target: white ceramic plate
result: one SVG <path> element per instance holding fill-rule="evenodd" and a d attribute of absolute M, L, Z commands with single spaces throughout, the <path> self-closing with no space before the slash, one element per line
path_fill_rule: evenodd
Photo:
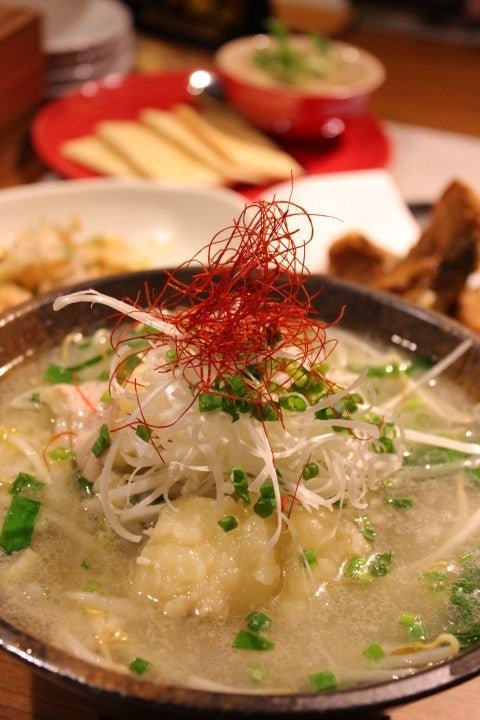
<path fill-rule="evenodd" d="M 43 48 L 46 54 L 63 54 L 100 46 L 122 36 L 129 31 L 132 25 L 132 18 L 129 9 L 123 4 L 117 0 L 10 0 L 11 4 L 27 7 L 41 13 L 43 17 Z"/>
<path fill-rule="evenodd" d="M 8 247 L 19 232 L 44 220 L 67 226 L 74 215 L 82 222 L 81 237 L 88 238 L 100 233 L 120 237 L 132 245 L 132 251 L 148 258 L 146 266 L 159 267 L 175 266 L 187 260 L 208 243 L 217 231 L 232 224 L 245 205 L 245 199 L 236 193 L 225 188 L 205 189 L 166 186 L 144 181 L 93 180 L 48 182 L 0 191 L 0 247 Z"/>
<path fill-rule="evenodd" d="M 271 187 L 265 197 L 270 198 L 274 196 L 278 200 L 284 200 L 289 198 L 313 215 L 314 238 L 306 249 L 306 265 L 313 272 L 325 272 L 328 264 L 328 250 L 333 241 L 349 231 L 360 231 L 376 244 L 400 256 L 406 253 L 419 237 L 419 228 L 413 216 L 402 199 L 389 173 L 383 170 L 367 170 L 365 171 L 343 172 L 304 177 L 294 181 L 293 190 L 291 183 L 287 182 Z M 299 227 L 298 237 L 305 238 L 308 228 L 304 222 Z"/>

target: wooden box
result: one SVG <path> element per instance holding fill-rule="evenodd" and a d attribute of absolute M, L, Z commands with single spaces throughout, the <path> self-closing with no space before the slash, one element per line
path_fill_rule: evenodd
<path fill-rule="evenodd" d="M 0 185 L 16 184 L 23 181 L 22 168 L 28 161 L 28 138 L 30 123 L 43 98 L 45 86 L 45 59 L 41 47 L 41 17 L 34 11 L 0 4 Z"/>

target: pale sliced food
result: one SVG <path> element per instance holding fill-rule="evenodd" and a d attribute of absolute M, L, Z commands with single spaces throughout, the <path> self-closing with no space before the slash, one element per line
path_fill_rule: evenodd
<path fill-rule="evenodd" d="M 225 158 L 213 147 L 208 144 L 174 114 L 168 111 L 151 108 L 146 108 L 140 112 L 139 119 L 150 128 L 179 147 L 185 152 L 212 168 L 226 179 L 237 179 L 232 176 Z"/>
<path fill-rule="evenodd" d="M 88 135 L 63 142 L 61 149 L 62 154 L 71 160 L 99 173 L 116 177 L 138 177 L 139 173 L 120 155 L 107 144 L 98 137 L 94 135 Z"/>
<path fill-rule="evenodd" d="M 290 155 L 282 150 L 266 136 L 252 127 L 238 115 L 219 104 L 210 103 L 202 109 L 202 113 L 197 112 L 193 107 L 183 104 L 176 106 L 173 111 L 182 122 L 219 153 L 238 170 L 245 173 L 245 179 L 251 182 L 285 179 L 303 174 L 304 170 Z"/>
<path fill-rule="evenodd" d="M 221 176 L 212 169 L 199 162 L 167 140 L 160 137 L 151 130 L 135 121 L 122 121 L 105 121 L 99 124 L 96 129 L 97 134 L 132 165 L 142 176 L 175 183 L 187 183 L 200 185 L 216 185 L 222 182 Z"/>

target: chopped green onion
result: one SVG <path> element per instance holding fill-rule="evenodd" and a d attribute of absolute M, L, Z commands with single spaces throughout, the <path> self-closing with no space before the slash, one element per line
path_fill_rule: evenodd
<path fill-rule="evenodd" d="M 139 424 L 136 428 L 136 434 L 139 438 L 145 442 L 149 442 L 151 438 L 152 430 L 147 426 L 143 424 Z"/>
<path fill-rule="evenodd" d="M 165 355 L 165 359 L 169 362 L 175 362 L 178 358 L 176 349 L 172 348 L 170 348 L 166 351 Z"/>
<path fill-rule="evenodd" d="M 374 528 L 371 524 L 367 517 L 360 519 L 360 524 L 362 531 L 363 536 L 366 541 L 372 544 L 375 542 L 376 536 L 376 532 Z"/>
<path fill-rule="evenodd" d="M 395 447 L 392 439 L 383 435 L 376 440 L 372 441 L 372 447 L 374 452 L 378 453 L 393 454 L 395 451 Z"/>
<path fill-rule="evenodd" d="M 19 495 L 13 495 L 10 505 L 5 516 L 2 528 L 0 534 L 0 547 L 9 555 L 30 545 L 32 539 L 36 518 L 40 508 L 41 502 L 26 498 Z"/>
<path fill-rule="evenodd" d="M 447 574 L 439 571 L 427 571 L 421 574 L 421 579 L 427 581 L 430 592 L 440 592 L 446 589 L 448 578 Z"/>
<path fill-rule="evenodd" d="M 248 486 L 248 480 L 246 471 L 242 468 L 233 466 L 230 470 L 230 477 L 234 487 L 236 493 L 241 500 L 246 505 L 250 504 L 250 496 Z"/>
<path fill-rule="evenodd" d="M 99 590 L 100 584 L 98 580 L 90 580 L 86 583 L 85 587 L 85 591 L 88 592 L 93 593 Z"/>
<path fill-rule="evenodd" d="M 151 662 L 139 657 L 135 657 L 129 665 L 130 672 L 131 671 L 139 676 L 143 676 L 151 667 Z"/>
<path fill-rule="evenodd" d="M 111 402 L 112 398 L 110 393 L 109 390 L 105 390 L 102 395 L 100 399 L 102 403 L 107 403 Z"/>
<path fill-rule="evenodd" d="M 27 399 L 31 402 L 36 404 L 40 404 L 42 401 L 41 402 L 41 397 L 39 392 L 33 392 L 29 398 Z"/>
<path fill-rule="evenodd" d="M 282 409 L 292 412 L 305 412 L 308 406 L 306 401 L 304 398 L 297 395 L 284 395 L 279 397 L 279 404 Z"/>
<path fill-rule="evenodd" d="M 266 671 L 264 667 L 259 665 L 249 667 L 248 672 L 249 679 L 254 683 L 257 684 L 261 683 L 265 679 Z"/>
<path fill-rule="evenodd" d="M 75 478 L 80 489 L 81 489 L 89 496 L 93 496 L 93 482 L 90 481 L 83 476 L 78 469 L 75 474 Z"/>
<path fill-rule="evenodd" d="M 269 629 L 271 625 L 272 621 L 270 617 L 266 614 L 262 612 L 258 611 L 253 611 L 247 616 L 246 621 L 248 626 L 251 631 L 256 632 L 264 631 Z"/>
<path fill-rule="evenodd" d="M 261 497 L 256 503 L 253 508 L 254 511 L 259 517 L 266 518 L 272 515 L 276 507 L 275 499 Z"/>
<path fill-rule="evenodd" d="M 237 407 L 236 402 L 231 400 L 228 397 L 224 396 L 222 398 L 222 405 L 221 409 L 226 413 L 230 415 L 232 419 L 232 422 L 237 422 L 240 416 L 238 408 Z"/>
<path fill-rule="evenodd" d="M 367 572 L 367 563 L 364 557 L 358 556 L 353 556 L 349 560 L 345 569 L 345 575 L 348 577 L 356 577 Z"/>
<path fill-rule="evenodd" d="M 386 504 L 399 509 L 404 508 L 413 507 L 413 499 L 409 497 L 396 497 L 394 498 L 386 498 L 385 501 Z"/>
<path fill-rule="evenodd" d="M 399 623 L 407 628 L 409 637 L 412 640 L 425 640 L 427 635 L 425 627 L 423 623 L 420 618 L 416 615 L 412 613 L 403 613 L 399 619 Z"/>
<path fill-rule="evenodd" d="M 344 572 L 345 576 L 361 582 L 362 584 L 367 585 L 372 581 L 372 578 L 368 571 L 368 564 L 366 559 L 356 555 L 351 557 L 346 566 Z"/>
<path fill-rule="evenodd" d="M 335 690 L 339 687 L 335 676 L 332 672 L 327 670 L 322 672 L 311 674 L 309 675 L 309 679 L 312 686 L 315 692 L 326 692 Z"/>
<path fill-rule="evenodd" d="M 98 458 L 110 447 L 111 443 L 110 435 L 109 430 L 107 424 L 103 424 L 100 428 L 98 436 L 93 445 L 91 449 L 92 453 Z"/>
<path fill-rule="evenodd" d="M 412 625 L 418 617 L 413 613 L 403 613 L 399 618 L 399 623 L 403 626 L 408 627 Z"/>
<path fill-rule="evenodd" d="M 261 497 L 266 498 L 270 498 L 275 499 L 275 492 L 273 482 L 272 480 L 265 480 L 260 488 L 260 493 Z"/>
<path fill-rule="evenodd" d="M 51 460 L 56 461 L 61 461 L 73 458 L 73 454 L 70 449 L 63 446 L 59 446 L 53 449 L 48 452 L 48 456 Z"/>
<path fill-rule="evenodd" d="M 466 453 L 456 450 L 437 446 L 425 445 L 417 445 L 414 449 L 405 454 L 404 453 L 403 464 L 408 466 L 427 465 L 438 465 L 469 457 Z"/>
<path fill-rule="evenodd" d="M 400 376 L 401 372 L 398 363 L 388 363 L 383 366 L 374 366 L 369 368 L 367 372 L 367 377 L 391 378 L 395 377 L 396 378 Z"/>
<path fill-rule="evenodd" d="M 367 659 L 375 661 L 379 661 L 385 657 L 385 652 L 383 648 L 380 644 L 376 643 L 372 643 L 363 650 L 363 654 Z"/>
<path fill-rule="evenodd" d="M 266 651 L 274 648 L 274 643 L 258 633 L 242 629 L 237 634 L 233 642 L 232 647 L 236 649 L 242 649 L 260 651 Z"/>
<path fill-rule="evenodd" d="M 270 422 L 278 421 L 279 419 L 278 411 L 272 403 L 267 402 L 258 405 L 254 405 L 252 412 L 253 417 L 261 421 Z"/>
<path fill-rule="evenodd" d="M 160 330 L 150 325 L 146 324 L 141 328 L 141 332 L 143 332 L 147 334 L 151 334 L 155 335 L 164 334 Z"/>
<path fill-rule="evenodd" d="M 222 396 L 215 394 L 205 392 L 199 394 L 199 411 L 202 413 L 211 412 L 222 409 L 223 404 L 223 400 Z"/>
<path fill-rule="evenodd" d="M 304 466 L 302 474 L 303 479 L 307 481 L 319 475 L 319 468 L 317 462 L 309 462 Z"/>
<path fill-rule="evenodd" d="M 103 359 L 103 355 L 98 355 L 87 359 L 81 363 L 73 366 L 70 366 L 66 369 L 70 371 L 71 373 L 75 373 L 86 368 L 94 365 L 99 363 Z"/>
<path fill-rule="evenodd" d="M 408 367 L 404 372 L 409 375 L 413 374 L 417 372 L 425 372 L 433 367 L 435 363 L 429 358 L 424 357 L 420 356 L 416 356 L 410 363 Z"/>
<path fill-rule="evenodd" d="M 108 370 L 104 370 L 100 372 L 97 378 L 100 381 L 105 381 L 109 380 L 110 375 Z"/>
<path fill-rule="evenodd" d="M 307 548 L 302 550 L 302 552 L 300 555 L 300 560 L 301 564 L 305 567 L 310 566 L 312 567 L 317 565 L 317 559 L 316 550 L 313 548 Z"/>
<path fill-rule="evenodd" d="M 127 381 L 136 367 L 140 364 L 141 360 L 137 354 L 134 354 L 123 360 L 117 369 L 115 374 L 117 379 L 120 383 Z"/>
<path fill-rule="evenodd" d="M 230 515 L 222 518 L 218 521 L 218 525 L 226 532 L 230 532 L 238 527 L 238 520 L 234 516 Z"/>
<path fill-rule="evenodd" d="M 241 375 L 237 375 L 226 378 L 226 384 L 228 389 L 232 394 L 235 398 L 239 398 L 247 396 L 247 387 Z"/>
<path fill-rule="evenodd" d="M 73 383 L 73 375 L 72 371 L 68 368 L 59 366 L 55 364 L 51 364 L 46 369 L 43 377 L 45 381 L 54 384 L 58 384 L 62 383 L 71 384 Z"/>
<path fill-rule="evenodd" d="M 292 377 L 294 387 L 297 389 L 302 389 L 307 387 L 310 378 L 309 374 L 304 367 L 300 367 L 294 374 Z"/>
<path fill-rule="evenodd" d="M 91 569 L 91 563 L 88 559 L 84 559 L 81 564 L 81 568 L 85 569 L 86 570 Z"/>
<path fill-rule="evenodd" d="M 381 554 L 375 556 L 369 567 L 369 571 L 372 576 L 377 577 L 385 576 L 390 571 L 393 560 L 393 553 L 390 551 L 385 553 Z"/>
<path fill-rule="evenodd" d="M 34 476 L 28 473 L 21 472 L 17 474 L 17 475 L 14 481 L 11 485 L 9 489 L 9 493 L 13 495 L 18 495 L 26 487 L 36 490 L 40 489 L 44 486 L 44 482 L 40 480 Z"/>

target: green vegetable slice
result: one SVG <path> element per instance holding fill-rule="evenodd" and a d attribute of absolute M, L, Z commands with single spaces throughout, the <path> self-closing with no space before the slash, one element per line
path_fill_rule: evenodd
<path fill-rule="evenodd" d="M 62 383 L 71 384 L 73 383 L 73 373 L 69 368 L 60 366 L 55 364 L 50 364 L 45 371 L 43 377 L 45 381 L 54 384 L 58 384 Z"/>
<path fill-rule="evenodd" d="M 131 671 L 139 676 L 143 676 L 151 667 L 151 662 L 147 660 L 140 657 L 135 657 L 129 665 L 130 672 Z"/>
<path fill-rule="evenodd" d="M 270 628 L 272 622 L 271 618 L 267 614 L 260 611 L 253 611 L 247 616 L 246 621 L 248 626 L 251 631 L 256 632 L 264 631 Z"/>
<path fill-rule="evenodd" d="M 319 475 L 319 468 L 317 462 L 309 462 L 304 466 L 302 474 L 303 479 L 307 481 Z"/>
<path fill-rule="evenodd" d="M 317 556 L 315 548 L 305 548 L 300 555 L 300 561 L 302 565 L 306 567 L 308 566 L 312 567 L 317 565 Z"/>
<path fill-rule="evenodd" d="M 48 452 L 48 456 L 51 460 L 56 461 L 62 461 L 73 458 L 73 454 L 70 449 L 63 446 L 58 446 Z"/>
<path fill-rule="evenodd" d="M 199 411 L 202 413 L 211 412 L 222 409 L 223 403 L 223 399 L 221 395 L 204 392 L 205 393 L 200 393 L 198 397 L 199 401 Z"/>
<path fill-rule="evenodd" d="M 218 525 L 226 532 L 230 532 L 238 527 L 238 520 L 234 516 L 230 515 L 222 518 L 218 521 Z"/>
<path fill-rule="evenodd" d="M 91 449 L 94 455 L 98 458 L 110 447 L 111 443 L 109 429 L 107 424 L 103 424 L 100 428 L 98 436 L 93 445 Z"/>
<path fill-rule="evenodd" d="M 322 672 L 311 674 L 309 675 L 309 679 L 312 686 L 315 691 L 319 693 L 324 692 L 332 691 L 338 689 L 338 684 L 335 676 L 332 672 L 327 670 Z"/>
<path fill-rule="evenodd" d="M 391 497 L 385 499 L 385 503 L 394 507 L 398 509 L 408 508 L 413 506 L 413 499 L 409 497 Z"/>
<path fill-rule="evenodd" d="M 369 660 L 378 661 L 385 657 L 385 652 L 383 648 L 380 644 L 376 643 L 372 643 L 366 647 L 363 651 L 363 655 Z"/>
<path fill-rule="evenodd" d="M 266 651 L 274 648 L 274 643 L 258 633 L 242 629 L 237 634 L 233 642 L 232 647 L 236 649 L 242 649 L 260 651 Z"/>
<path fill-rule="evenodd" d="M 375 556 L 369 567 L 369 571 L 372 576 L 376 577 L 385 576 L 390 571 L 393 560 L 393 553 L 390 551 Z"/>
<path fill-rule="evenodd" d="M 246 471 L 242 468 L 237 466 L 233 466 L 230 470 L 230 477 L 234 487 L 236 493 L 241 500 L 246 505 L 250 504 L 250 496 L 248 486 L 248 479 Z"/>
<path fill-rule="evenodd" d="M 13 495 L 18 495 L 26 487 L 36 490 L 40 489 L 44 486 L 44 482 L 40 480 L 34 476 L 28 473 L 20 472 L 16 477 L 9 489 L 9 493 Z"/>
<path fill-rule="evenodd" d="M 143 424 L 139 424 L 136 428 L 136 435 L 145 442 L 149 442 L 151 438 L 152 432 L 151 428 Z"/>
<path fill-rule="evenodd" d="M 14 495 L 6 514 L 0 534 L 0 547 L 9 555 L 30 545 L 32 540 L 36 520 L 41 504 L 39 501 L 26 498 L 19 495 Z"/>

